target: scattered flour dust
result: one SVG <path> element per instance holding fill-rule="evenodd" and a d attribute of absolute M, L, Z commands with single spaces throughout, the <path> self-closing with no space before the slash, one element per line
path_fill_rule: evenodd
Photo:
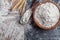
<path fill-rule="evenodd" d="M 3 15 L 7 15 L 11 5 L 11 2 L 10 4 L 8 0 L 0 0 L 0 16 Z"/>
<path fill-rule="evenodd" d="M 59 12 L 58 8 L 52 3 L 48 2 L 44 4 L 42 4 L 39 6 L 37 8 L 35 12 L 35 18 L 38 20 L 39 24 L 43 25 L 44 26 L 49 28 L 50 27 L 54 25 L 58 22 L 59 18 Z"/>

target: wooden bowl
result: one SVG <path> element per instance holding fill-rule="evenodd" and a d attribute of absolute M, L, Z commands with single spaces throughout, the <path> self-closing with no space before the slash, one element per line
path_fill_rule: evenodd
<path fill-rule="evenodd" d="M 38 22 L 38 21 L 35 17 L 35 13 L 36 9 L 39 5 L 49 2 L 52 3 L 57 6 L 57 7 L 59 10 L 60 12 L 60 9 L 58 5 L 55 4 L 57 3 L 55 3 L 51 1 L 42 1 L 44 2 L 40 2 L 36 8 L 34 10 L 33 17 L 33 19 L 36 25 L 40 28 L 46 30 L 50 30 L 56 28 L 60 23 L 60 18 L 59 21 L 57 23 L 49 28 L 45 27 Z"/>

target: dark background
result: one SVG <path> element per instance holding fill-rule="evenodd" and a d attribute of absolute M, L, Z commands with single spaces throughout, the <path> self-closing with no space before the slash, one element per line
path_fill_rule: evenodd
<path fill-rule="evenodd" d="M 55 29 L 47 31 L 41 29 L 36 26 L 32 20 L 32 18 L 30 18 L 30 20 L 28 24 L 26 24 L 24 31 L 25 35 L 25 39 L 23 40 L 60 40 L 60 25 L 57 25 L 59 26 L 55 28 Z M 26 8 L 26 10 L 30 7 L 31 3 L 32 0 L 28 0 L 27 3 L 28 1 Z M 60 0 L 52 0 L 58 4 L 56 5 L 60 5 Z M 41 0 L 36 0 L 39 1 L 41 2 Z"/>

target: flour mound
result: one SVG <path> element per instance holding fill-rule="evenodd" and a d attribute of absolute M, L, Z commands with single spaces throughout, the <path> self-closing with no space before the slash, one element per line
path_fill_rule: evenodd
<path fill-rule="evenodd" d="M 35 12 L 35 17 L 40 24 L 44 26 L 49 28 L 50 27 L 54 25 L 58 22 L 59 18 L 59 9 L 56 7 L 57 6 L 52 3 L 48 2 L 44 4 L 42 4 L 39 6 L 37 8 Z"/>

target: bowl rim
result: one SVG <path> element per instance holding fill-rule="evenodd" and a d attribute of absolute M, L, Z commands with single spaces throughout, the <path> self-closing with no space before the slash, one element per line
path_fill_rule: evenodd
<path fill-rule="evenodd" d="M 59 10 L 60 12 L 60 9 L 58 5 L 57 6 L 56 3 L 51 1 L 47 1 L 45 2 L 39 2 L 39 4 L 34 10 L 33 15 L 33 19 L 36 25 L 40 28 L 44 30 L 51 30 L 57 27 L 60 23 L 60 20 L 59 22 L 60 18 L 59 19 L 57 23 L 49 28 L 45 27 L 39 23 L 37 19 L 35 17 L 35 12 L 38 6 L 45 3 L 49 2 L 54 4 L 55 5 L 56 5 L 56 6 Z"/>

